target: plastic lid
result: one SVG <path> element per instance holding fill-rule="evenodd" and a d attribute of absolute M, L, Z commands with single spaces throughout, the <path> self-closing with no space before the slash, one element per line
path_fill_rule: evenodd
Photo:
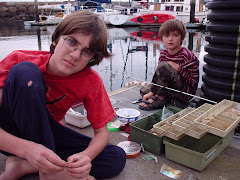
<path fill-rule="evenodd" d="M 111 126 L 112 122 L 109 122 L 107 125 L 108 131 L 118 131 L 119 129 L 120 128 L 116 128 Z"/>
<path fill-rule="evenodd" d="M 118 142 L 117 146 L 121 147 L 125 152 L 128 158 L 131 158 L 136 157 L 140 154 L 141 148 L 139 144 L 135 142 L 129 141 L 124 141 L 119 143 Z"/>

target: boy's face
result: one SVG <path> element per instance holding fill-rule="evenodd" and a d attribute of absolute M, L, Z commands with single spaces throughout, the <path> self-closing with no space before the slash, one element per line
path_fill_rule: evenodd
<path fill-rule="evenodd" d="M 92 58 L 93 58 L 93 54 L 89 51 L 89 46 L 92 39 L 92 35 L 86 35 L 78 32 L 74 32 L 73 34 L 60 36 L 57 45 L 56 42 L 53 42 L 53 45 L 55 45 L 54 55 L 53 53 L 52 55 L 47 66 L 47 71 L 51 74 L 62 76 L 67 76 L 78 72 L 84 69 Z"/>
<path fill-rule="evenodd" d="M 173 51 L 171 52 L 177 51 L 181 49 L 181 45 L 182 41 L 181 34 L 177 31 L 171 31 L 168 33 L 164 33 L 162 36 L 162 40 L 164 44 L 164 45 L 168 50 L 169 51 Z"/>

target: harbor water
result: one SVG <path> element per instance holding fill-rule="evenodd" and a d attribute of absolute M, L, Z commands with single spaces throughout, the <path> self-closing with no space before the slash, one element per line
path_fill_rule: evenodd
<path fill-rule="evenodd" d="M 108 29 L 109 36 L 108 45 L 109 50 L 114 55 L 110 60 L 105 60 L 97 66 L 93 67 L 101 76 L 108 92 L 114 91 L 123 87 L 126 83 L 135 79 L 146 81 L 151 81 L 157 65 L 160 52 L 164 47 L 159 38 L 157 30 L 148 31 L 137 27 L 120 28 L 110 27 Z M 163 155 L 156 156 L 158 163 L 151 159 L 147 160 L 143 158 L 150 154 L 146 151 L 142 153 L 136 158 L 131 158 L 127 159 L 126 166 L 121 174 L 110 179 L 115 180 L 120 180 L 133 179 L 131 180 L 146 179 L 156 180 L 163 179 L 170 179 L 160 172 L 161 167 L 165 164 L 175 169 L 182 171 L 183 175 L 178 179 L 218 179 L 225 180 L 230 179 L 234 180 L 238 179 L 240 166 L 238 162 L 240 161 L 239 151 L 240 149 L 240 140 L 233 138 L 232 143 L 223 151 L 217 156 L 215 146 L 211 149 L 210 154 L 190 151 L 189 155 L 186 159 L 194 157 L 203 159 L 205 164 L 210 162 L 212 157 L 216 158 L 201 172 L 200 172 L 181 164 L 168 159 Z M 51 36 L 56 26 L 50 26 L 36 27 L 26 26 L 22 23 L 5 23 L 0 25 L 0 61 L 10 53 L 15 50 L 40 50 L 49 51 L 49 47 L 51 43 Z M 200 88 L 202 83 L 203 67 L 204 64 L 203 57 L 206 53 L 204 48 L 207 43 L 205 40 L 206 32 L 194 29 L 188 29 L 188 32 L 182 46 L 190 49 L 200 60 L 200 78 L 198 87 Z M 116 101 L 114 108 L 125 107 L 131 105 L 130 107 L 137 108 L 138 104 L 131 103 L 137 96 L 135 89 L 131 89 L 132 91 L 127 91 L 112 96 Z M 135 134 L 139 140 L 141 136 L 142 138 L 154 143 L 153 147 L 157 146 L 159 140 L 148 132 L 141 129 L 140 124 L 145 121 L 139 121 L 139 128 L 135 123 L 135 132 L 145 132 L 145 134 Z M 116 145 L 120 142 L 127 140 L 126 135 L 123 131 L 118 131 L 114 132 L 110 132 L 110 143 Z M 66 123 L 65 126 L 91 137 L 93 132 L 90 126 L 85 128 L 77 128 Z M 0 154 L 0 175 L 4 170 L 7 157 Z M 31 174 L 20 179 L 27 180 L 39 180 L 38 174 Z M 179 148 L 175 148 L 176 156 L 182 158 L 183 151 L 179 154 Z M 142 118 L 153 111 L 141 113 Z M 219 141 L 218 146 L 223 145 L 226 141 Z M 187 159 L 185 162 L 190 163 Z"/>
<path fill-rule="evenodd" d="M 108 92 L 110 92 L 122 88 L 127 82 L 137 80 L 147 81 L 150 82 L 157 66 L 160 53 L 164 46 L 159 37 L 158 32 L 158 28 L 152 29 L 144 29 L 137 27 L 126 27 L 122 28 L 112 27 L 108 27 L 109 40 L 108 41 L 108 49 L 114 56 L 110 59 L 103 60 L 103 62 L 98 65 L 93 67 L 101 76 Z M 24 26 L 23 22 L 16 23 L 16 22 L 6 23 L 8 22 L 0 24 L 0 47 L 1 51 L 0 56 L 0 61 L 10 53 L 15 50 L 41 50 L 48 51 L 51 43 L 51 36 L 56 26 L 44 26 L 40 27 L 32 26 Z M 205 38 L 205 32 L 197 29 L 188 29 L 188 32 L 182 46 L 190 49 L 200 60 L 200 72 L 199 89 L 202 82 L 201 78 L 203 73 L 202 69 L 203 63 L 204 65 L 203 56 L 207 53 L 203 50 L 206 43 Z"/>

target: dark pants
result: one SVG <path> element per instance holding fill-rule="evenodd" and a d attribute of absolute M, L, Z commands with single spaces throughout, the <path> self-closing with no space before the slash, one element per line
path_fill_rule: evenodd
<path fill-rule="evenodd" d="M 74 131 L 60 124 L 52 117 L 47 109 L 47 101 L 46 96 L 47 88 L 42 73 L 35 64 L 28 62 L 23 62 L 13 66 L 9 72 L 3 91 L 3 99 L 2 106 L 0 110 L 0 127 L 6 131 L 18 137 L 32 141 L 43 145 L 52 150 L 64 160 L 66 161 L 68 157 L 75 153 L 81 152 L 87 148 L 91 140 L 91 138 Z M 109 143 L 106 148 L 92 161 L 92 168 L 90 174 L 98 179 L 112 177 L 120 173 L 124 168 L 126 161 L 126 154 L 122 149 Z M 1 152 L 6 155 L 11 155 L 5 152 Z"/>
<path fill-rule="evenodd" d="M 185 86 L 185 84 L 181 77 L 181 75 L 170 65 L 166 62 L 165 63 L 164 61 L 159 63 L 154 75 L 152 79 L 152 83 L 160 85 L 174 89 L 181 91 L 183 91 Z M 160 96 L 163 96 L 169 99 L 179 98 L 182 99 L 183 97 L 184 96 L 180 93 L 170 90 L 154 85 L 151 84 L 151 85 L 144 86 L 140 91 L 141 95 L 147 94 L 150 91 Z"/>
<path fill-rule="evenodd" d="M 184 91 L 184 82 L 181 77 L 181 76 L 178 71 L 177 71 L 170 65 L 166 62 L 165 63 L 164 61 L 159 63 L 152 80 L 152 83 L 157 84 L 171 88 L 182 91 L 183 89 Z M 153 93 L 158 95 L 161 96 L 167 97 L 171 99 L 175 97 L 181 98 L 182 94 L 177 92 L 173 91 L 163 88 L 157 87 L 159 86 L 152 85 L 151 90 Z"/>
<path fill-rule="evenodd" d="M 162 60 L 158 65 L 154 75 L 152 79 L 152 83 L 156 84 L 170 88 L 180 91 L 184 91 L 185 87 L 185 83 L 182 78 L 179 72 L 166 62 Z M 187 107 L 189 102 L 185 100 L 184 99 L 185 95 L 181 93 L 154 85 L 150 83 L 150 85 L 143 86 L 140 90 L 140 94 L 143 96 L 149 92 L 153 92 L 155 95 L 164 96 L 168 101 L 169 102 L 175 106 L 182 108 L 186 108 Z"/>

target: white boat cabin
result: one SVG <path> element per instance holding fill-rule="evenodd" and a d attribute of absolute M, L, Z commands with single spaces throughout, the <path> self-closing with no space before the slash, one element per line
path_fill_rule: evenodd
<path fill-rule="evenodd" d="M 176 18 L 181 20 L 185 23 L 190 22 L 191 3 L 195 3 L 195 7 L 194 5 L 191 6 L 196 8 L 194 10 L 195 12 L 195 18 L 197 22 L 203 22 L 204 19 L 209 12 L 209 11 L 205 5 L 205 4 L 204 0 L 194 0 L 196 1 L 188 0 L 160 0 L 160 2 L 158 3 L 154 3 L 154 4 L 149 6 L 149 10 L 157 12 L 156 11 L 167 13 L 168 13 L 175 16 Z"/>

